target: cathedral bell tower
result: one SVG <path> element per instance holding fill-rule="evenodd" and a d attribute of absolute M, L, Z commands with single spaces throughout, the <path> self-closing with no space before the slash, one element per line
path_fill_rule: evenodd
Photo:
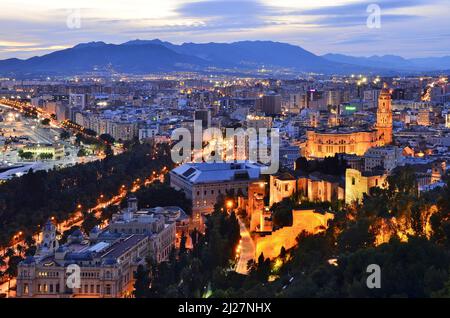
<path fill-rule="evenodd" d="M 380 93 L 378 100 L 377 119 L 376 125 L 378 144 L 380 146 L 391 144 L 393 141 L 393 120 L 391 102 L 391 92 L 388 88 L 388 84 L 384 83 L 383 88 Z"/>

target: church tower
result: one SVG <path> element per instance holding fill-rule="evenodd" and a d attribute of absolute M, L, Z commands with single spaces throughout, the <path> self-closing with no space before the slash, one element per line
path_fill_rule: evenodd
<path fill-rule="evenodd" d="M 387 145 L 392 143 L 393 139 L 393 120 L 391 102 L 391 93 L 389 89 L 387 84 L 385 83 L 380 93 L 378 101 L 377 122 L 375 127 L 377 131 L 378 142 L 379 146 Z"/>

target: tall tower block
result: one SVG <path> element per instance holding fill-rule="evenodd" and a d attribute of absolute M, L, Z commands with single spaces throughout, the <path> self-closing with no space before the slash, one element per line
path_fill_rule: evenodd
<path fill-rule="evenodd" d="M 378 102 L 377 119 L 376 127 L 379 146 L 387 145 L 392 143 L 393 139 L 393 120 L 391 102 L 391 93 L 389 89 L 387 84 L 385 83 L 381 92 L 379 96 Z"/>

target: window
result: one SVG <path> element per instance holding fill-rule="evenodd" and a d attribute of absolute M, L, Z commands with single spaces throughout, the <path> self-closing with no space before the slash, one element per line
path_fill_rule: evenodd
<path fill-rule="evenodd" d="M 28 294 L 29 292 L 29 286 L 26 282 L 24 285 L 24 289 L 23 292 L 24 294 Z"/>
<path fill-rule="evenodd" d="M 51 284 L 50 287 L 50 293 L 53 293 L 53 284 Z"/>
<path fill-rule="evenodd" d="M 354 177 L 352 177 L 352 185 L 355 185 L 356 183 L 356 181 Z"/>
<path fill-rule="evenodd" d="M 108 284 L 106 286 L 106 293 L 107 295 L 111 295 L 111 286 L 112 285 Z"/>

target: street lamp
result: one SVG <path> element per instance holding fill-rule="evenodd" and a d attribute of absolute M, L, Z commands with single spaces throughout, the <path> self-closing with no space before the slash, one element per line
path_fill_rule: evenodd
<path fill-rule="evenodd" d="M 231 210 L 233 207 L 233 202 L 232 200 L 228 200 L 226 203 L 227 210 Z"/>

